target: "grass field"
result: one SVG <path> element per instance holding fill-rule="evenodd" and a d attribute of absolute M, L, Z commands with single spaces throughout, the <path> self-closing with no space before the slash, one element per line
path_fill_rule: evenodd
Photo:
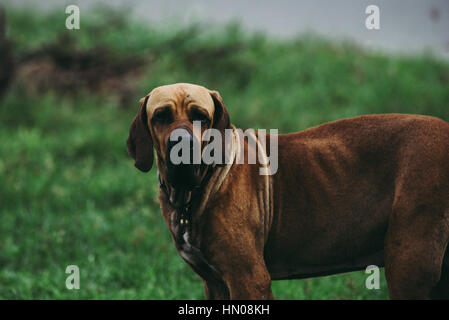
<path fill-rule="evenodd" d="M 202 281 L 183 261 L 176 251 L 158 207 L 156 171 L 144 174 L 135 169 L 126 151 L 125 143 L 131 121 L 137 109 L 138 100 L 155 86 L 177 82 L 197 83 L 220 91 L 236 126 L 255 128 L 278 128 L 281 133 L 296 131 L 328 121 L 362 114 L 394 112 L 429 114 L 449 120 L 449 65 L 429 57 L 397 57 L 365 52 L 348 43 L 331 43 L 307 35 L 287 42 L 271 39 L 261 34 L 247 34 L 237 25 L 215 28 L 198 25 L 185 29 L 148 26 L 124 17 L 113 11 L 98 11 L 83 17 L 81 29 L 76 31 L 64 30 L 65 10 L 47 15 L 29 11 L 7 9 L 8 33 L 17 62 L 29 61 L 29 53 L 58 41 L 61 36 L 72 39 L 65 55 L 78 52 L 108 52 L 111 70 L 122 61 L 140 61 L 131 72 L 118 75 L 105 72 L 104 86 L 97 88 L 95 83 L 69 83 L 62 89 L 56 75 L 48 73 L 48 83 L 43 86 L 42 69 L 17 68 L 17 76 L 0 103 L 0 299 L 203 299 L 204 294 Z M 364 271 L 328 277 L 273 283 L 274 296 L 279 299 L 385 299 L 389 296 L 383 274 L 380 290 L 366 290 Z M 68 290 L 65 286 L 67 265 L 80 266 L 81 290 Z M 107 86 L 107 80 L 113 78 L 115 85 Z"/>

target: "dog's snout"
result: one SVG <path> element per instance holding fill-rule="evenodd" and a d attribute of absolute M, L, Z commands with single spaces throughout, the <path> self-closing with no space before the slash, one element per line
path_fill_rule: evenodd
<path fill-rule="evenodd" d="M 173 165 L 191 164 L 193 159 L 194 141 L 193 133 L 192 135 L 188 130 L 180 128 L 182 129 L 177 129 L 173 131 L 169 138 L 167 145 L 167 154 L 168 162 Z M 187 149 L 189 153 L 181 157 L 181 153 L 186 151 Z M 182 163 L 179 163 L 179 155 L 182 160 Z M 176 146 L 178 146 L 175 151 L 172 149 Z M 184 156 L 188 156 L 188 160 L 186 157 Z"/>
<path fill-rule="evenodd" d="M 170 152 L 174 146 L 178 144 L 179 143 L 184 143 L 189 146 L 188 147 L 189 149 L 193 149 L 193 135 L 185 129 L 181 129 L 182 131 L 178 134 L 174 136 L 171 135 L 168 142 L 167 146 L 167 150 Z"/>
<path fill-rule="evenodd" d="M 167 152 L 166 156 L 167 162 L 167 179 L 169 183 L 176 187 L 178 187 L 190 189 L 199 184 L 199 179 L 198 174 L 199 164 L 195 162 L 194 154 L 196 149 L 195 146 L 195 138 L 189 129 L 182 128 L 178 128 L 173 130 L 167 143 Z"/>

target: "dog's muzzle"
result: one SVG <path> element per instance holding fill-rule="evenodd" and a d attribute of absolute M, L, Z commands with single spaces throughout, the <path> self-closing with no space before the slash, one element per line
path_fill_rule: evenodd
<path fill-rule="evenodd" d="M 194 164 L 194 153 L 199 151 L 199 147 L 195 148 L 195 138 L 189 128 L 185 127 L 179 127 L 180 131 L 176 136 L 174 141 L 170 135 L 167 145 L 166 163 L 167 165 L 167 181 L 172 187 L 187 190 L 191 190 L 200 185 L 200 177 L 199 173 L 200 165 L 197 160 Z"/>

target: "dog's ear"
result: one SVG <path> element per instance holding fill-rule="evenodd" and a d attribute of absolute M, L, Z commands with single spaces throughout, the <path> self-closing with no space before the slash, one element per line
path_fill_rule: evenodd
<path fill-rule="evenodd" d="M 226 157 L 227 153 L 229 156 L 229 147 L 230 149 L 229 141 L 226 140 L 226 136 L 225 131 L 227 129 L 232 129 L 229 116 L 229 112 L 226 108 L 220 95 L 217 91 L 209 90 L 214 103 L 214 112 L 213 123 L 212 127 L 216 129 L 221 133 L 222 141 L 222 160 L 220 165 L 225 165 L 228 159 Z"/>
<path fill-rule="evenodd" d="M 226 108 L 220 95 L 217 91 L 210 90 L 210 93 L 213 100 L 215 109 L 214 112 L 213 127 L 221 132 L 223 137 L 225 133 L 225 129 L 229 129 L 231 128 L 228 110 Z"/>
<path fill-rule="evenodd" d="M 148 95 L 140 100 L 140 106 L 138 112 L 131 125 L 128 139 L 127 140 L 127 150 L 129 154 L 135 161 L 135 167 L 144 172 L 148 172 L 152 168 L 153 162 L 153 144 L 150 132 L 148 126 L 146 106 L 149 96 Z"/>

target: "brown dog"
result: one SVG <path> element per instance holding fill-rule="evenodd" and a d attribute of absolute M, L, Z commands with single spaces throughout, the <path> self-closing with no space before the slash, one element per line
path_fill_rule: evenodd
<path fill-rule="evenodd" d="M 231 151 L 231 161 L 225 164 L 175 165 L 168 155 L 172 146 L 169 136 L 176 128 L 185 128 L 189 140 L 201 139 L 193 133 L 192 120 L 201 121 L 201 132 L 211 127 L 219 130 L 232 129 L 228 113 L 219 94 L 203 87 L 189 84 L 175 84 L 156 88 L 140 101 L 140 109 L 132 124 L 127 144 L 129 153 L 135 160 L 136 167 L 145 172 L 151 169 L 155 149 L 160 183 L 159 196 L 163 215 L 179 252 L 186 262 L 204 279 L 207 299 L 272 299 L 271 280 L 312 277 L 364 269 L 369 265 L 385 266 L 390 298 L 449 298 L 449 259 L 445 254 L 449 236 L 449 124 L 434 117 L 396 114 L 364 116 L 332 122 L 300 132 L 278 136 L 278 172 L 273 175 L 260 175 L 258 164 L 235 164 L 237 153 L 249 151 L 248 140 L 223 144 L 223 150 Z M 268 157 L 268 148 L 261 147 Z"/>

